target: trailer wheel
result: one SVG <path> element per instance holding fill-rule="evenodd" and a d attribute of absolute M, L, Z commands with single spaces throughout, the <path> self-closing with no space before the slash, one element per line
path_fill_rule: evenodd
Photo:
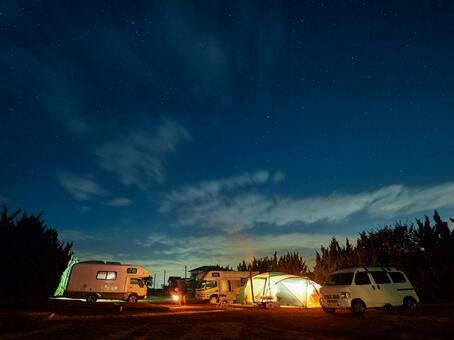
<path fill-rule="evenodd" d="M 128 296 L 128 300 L 126 300 L 130 303 L 137 303 L 138 299 L 138 296 L 136 294 L 132 294 Z"/>
<path fill-rule="evenodd" d="M 95 294 L 90 294 L 86 296 L 86 302 L 91 303 L 95 303 L 97 300 L 97 295 Z"/>
<path fill-rule="evenodd" d="M 216 295 L 212 295 L 209 300 L 211 304 L 217 304 L 218 302 L 218 296 Z"/>
<path fill-rule="evenodd" d="M 417 304 L 416 300 L 412 297 L 406 297 L 404 300 L 404 304 L 403 304 L 406 309 L 411 310 L 415 310 L 417 306 Z"/>

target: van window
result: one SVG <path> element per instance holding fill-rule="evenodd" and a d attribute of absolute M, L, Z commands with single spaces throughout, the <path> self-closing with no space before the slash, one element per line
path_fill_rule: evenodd
<path fill-rule="evenodd" d="M 220 273 L 218 272 L 212 272 L 212 277 L 220 277 Z"/>
<path fill-rule="evenodd" d="M 355 276 L 355 284 L 358 285 L 366 285 L 371 284 L 368 274 L 365 272 L 357 272 Z"/>
<path fill-rule="evenodd" d="M 137 268 L 127 268 L 127 273 L 130 274 L 136 274 L 137 272 Z"/>
<path fill-rule="evenodd" d="M 349 285 L 352 283 L 353 277 L 353 272 L 349 272 L 351 273 L 339 273 L 330 275 L 327 280 L 325 284 L 325 286 L 330 286 L 345 285 Z"/>
<path fill-rule="evenodd" d="M 402 273 L 398 272 L 391 272 L 393 273 L 389 273 L 393 282 L 396 283 L 405 283 L 406 281 L 406 280 Z"/>
<path fill-rule="evenodd" d="M 386 284 L 391 283 L 391 282 L 388 276 L 385 272 L 381 271 L 376 271 L 374 272 L 370 272 L 376 284 Z"/>
<path fill-rule="evenodd" d="M 98 271 L 97 274 L 96 278 L 99 280 L 115 280 L 117 275 L 117 273 L 116 272 Z"/>

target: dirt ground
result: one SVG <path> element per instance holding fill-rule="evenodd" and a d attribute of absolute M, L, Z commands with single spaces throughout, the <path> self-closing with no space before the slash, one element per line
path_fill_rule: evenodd
<path fill-rule="evenodd" d="M 454 339 L 454 305 L 423 305 L 416 311 L 396 310 L 392 311 L 368 310 L 363 317 L 354 316 L 348 311 L 327 315 L 320 309 L 307 309 L 287 308 L 265 309 L 228 306 L 194 305 L 175 307 L 169 304 L 160 304 L 143 302 L 133 305 L 124 303 L 100 302 L 92 305 L 81 301 L 51 300 L 41 305 L 16 308 L 0 307 L 0 339 L 32 338 L 53 339 L 129 339 L 133 338 L 148 339 L 311 339 L 355 339 L 393 338 L 410 339 Z"/>

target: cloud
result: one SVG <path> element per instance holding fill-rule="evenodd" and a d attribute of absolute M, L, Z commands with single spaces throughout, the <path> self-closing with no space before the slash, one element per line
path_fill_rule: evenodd
<path fill-rule="evenodd" d="M 388 218 L 399 215 L 412 214 L 441 208 L 454 206 L 454 181 L 429 187 L 407 187 L 403 185 L 392 185 L 383 187 L 377 190 L 350 194 L 336 192 L 325 196 L 313 196 L 304 198 L 280 196 L 276 194 L 264 194 L 256 189 L 232 193 L 218 189 L 209 191 L 201 189 L 204 185 L 189 186 L 179 191 L 172 192 L 167 199 L 162 202 L 161 212 L 173 213 L 176 218 L 176 223 L 181 226 L 195 226 L 220 230 L 230 233 L 235 233 L 242 230 L 250 229 L 258 225 L 267 224 L 279 227 L 295 224 L 311 224 L 321 222 L 339 223 L 344 222 L 356 213 L 364 213 L 374 217 Z"/>
<path fill-rule="evenodd" d="M 124 185 L 135 186 L 144 189 L 148 188 L 152 183 L 163 183 L 165 179 L 166 165 L 168 156 L 176 152 L 178 147 L 182 142 L 190 139 L 190 134 L 184 127 L 170 120 L 166 120 L 157 126 L 153 132 L 139 131 L 134 131 L 123 137 L 118 140 L 112 141 L 95 148 L 94 152 L 97 156 L 100 164 L 102 168 L 117 175 Z"/>
<path fill-rule="evenodd" d="M 280 170 L 278 170 L 278 172 L 277 170 L 273 176 L 273 182 L 278 183 L 284 181 L 286 177 L 286 174 Z"/>
<path fill-rule="evenodd" d="M 95 238 L 91 235 L 82 231 L 78 230 L 61 230 L 57 233 L 59 233 L 59 238 L 64 241 L 67 242 L 83 241 L 88 240 L 94 239 Z"/>
<path fill-rule="evenodd" d="M 84 201 L 91 200 L 92 198 L 106 195 L 108 192 L 102 188 L 99 184 L 90 179 L 85 178 L 69 173 L 63 173 L 58 176 L 58 180 L 60 184 L 67 192 L 71 194 L 74 199 L 80 201 Z"/>
<path fill-rule="evenodd" d="M 104 204 L 104 205 L 116 207 L 127 206 L 129 206 L 133 204 L 133 202 L 131 199 L 127 198 L 114 198 L 110 200 L 102 203 Z"/>
<path fill-rule="evenodd" d="M 0 195 L 0 203 L 7 203 L 8 202 L 8 198 L 5 196 Z"/>
<path fill-rule="evenodd" d="M 290 251 L 298 251 L 306 256 L 313 265 L 314 249 L 318 249 L 322 245 L 328 245 L 333 235 L 300 233 L 251 235 L 237 234 L 224 234 L 195 237 L 172 237 L 163 233 L 153 233 L 143 240 L 135 240 L 138 247 L 149 248 L 156 258 L 151 265 L 158 268 L 162 267 L 169 270 L 181 268 L 183 263 L 193 267 L 203 264 L 219 264 L 235 266 L 244 259 L 248 260 L 254 257 L 267 256 L 271 255 L 276 251 L 281 254 Z M 345 236 L 336 235 L 342 245 Z M 348 238 L 355 239 L 354 234 Z"/>
<path fill-rule="evenodd" d="M 172 191 L 167 197 L 161 208 L 164 211 L 170 210 L 175 204 L 191 204 L 208 199 L 217 197 L 222 193 L 233 191 L 241 188 L 248 187 L 268 182 L 270 178 L 270 173 L 264 170 L 260 170 L 253 173 L 247 173 L 232 177 L 208 181 L 203 181 L 195 185 L 188 185 L 179 190 Z"/>

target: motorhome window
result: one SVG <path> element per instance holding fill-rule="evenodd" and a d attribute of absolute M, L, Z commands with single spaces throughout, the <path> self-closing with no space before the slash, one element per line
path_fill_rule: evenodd
<path fill-rule="evenodd" d="M 327 286 L 347 285 L 351 285 L 353 278 L 353 274 L 352 272 L 350 273 L 339 273 L 330 275 L 327 280 L 325 284 Z"/>
<path fill-rule="evenodd" d="M 381 271 L 376 271 L 374 272 L 370 272 L 376 284 L 386 284 L 391 283 L 391 282 L 388 276 L 385 272 Z"/>
<path fill-rule="evenodd" d="M 393 282 L 396 283 L 405 283 L 406 281 L 406 280 L 402 273 L 398 272 L 391 272 L 393 273 L 389 273 Z"/>
<path fill-rule="evenodd" d="M 135 278 L 131 278 L 130 281 L 131 284 L 135 284 L 140 285 L 142 284 L 143 285 L 142 281 L 139 279 Z"/>
<path fill-rule="evenodd" d="M 213 272 L 212 275 L 212 277 L 220 277 L 220 273 L 218 272 Z"/>
<path fill-rule="evenodd" d="M 130 274 L 136 274 L 137 272 L 137 268 L 127 268 L 127 273 Z"/>
<path fill-rule="evenodd" d="M 97 277 L 95 277 L 99 280 L 105 280 L 107 275 L 107 272 L 103 271 L 99 271 L 98 273 L 97 271 Z"/>
<path fill-rule="evenodd" d="M 114 272 L 98 271 L 97 274 L 96 278 L 99 280 L 115 280 L 118 273 Z"/>
<path fill-rule="evenodd" d="M 231 292 L 232 290 L 232 286 L 231 281 L 228 281 L 228 291 Z"/>
<path fill-rule="evenodd" d="M 358 285 L 366 285 L 371 284 L 370 280 L 367 273 L 365 272 L 357 272 L 355 276 L 355 284 Z"/>

